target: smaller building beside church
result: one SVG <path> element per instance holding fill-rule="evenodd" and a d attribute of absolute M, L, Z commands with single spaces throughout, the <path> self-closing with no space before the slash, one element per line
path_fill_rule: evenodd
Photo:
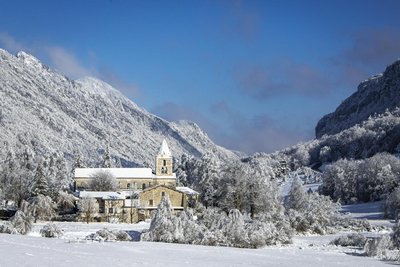
<path fill-rule="evenodd" d="M 173 171 L 173 158 L 166 140 L 163 140 L 159 151 L 155 159 L 155 172 L 150 168 L 76 168 L 74 179 L 76 191 L 80 198 L 95 198 L 99 204 L 99 214 L 98 219 L 104 221 L 119 220 L 117 221 L 136 222 L 150 218 L 152 211 L 156 209 L 164 195 L 168 195 L 172 205 L 172 208 L 176 211 L 182 210 L 189 205 L 192 205 L 197 199 L 198 193 L 190 188 L 184 187 L 177 187 L 176 175 Z M 90 187 L 90 182 L 98 171 L 107 171 L 116 179 L 118 188 L 116 192 L 104 192 L 92 191 Z"/>

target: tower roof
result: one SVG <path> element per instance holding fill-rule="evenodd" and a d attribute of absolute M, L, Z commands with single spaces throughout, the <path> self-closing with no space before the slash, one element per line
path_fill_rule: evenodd
<path fill-rule="evenodd" d="M 162 144 L 159 151 L 158 156 L 164 156 L 171 157 L 172 155 L 169 148 L 167 143 L 165 139 L 162 142 Z"/>

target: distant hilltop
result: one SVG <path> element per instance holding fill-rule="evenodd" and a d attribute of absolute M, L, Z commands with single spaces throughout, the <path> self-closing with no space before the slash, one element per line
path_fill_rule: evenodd
<path fill-rule="evenodd" d="M 400 106 L 400 60 L 396 60 L 393 64 L 389 65 L 383 73 L 372 77 L 369 79 L 360 83 L 358 87 L 358 90 L 349 97 L 332 113 L 325 115 L 318 123 L 316 127 L 316 137 L 319 138 L 326 134 L 330 135 L 338 133 L 368 119 L 371 115 L 384 113 L 387 109 L 390 110 Z"/>

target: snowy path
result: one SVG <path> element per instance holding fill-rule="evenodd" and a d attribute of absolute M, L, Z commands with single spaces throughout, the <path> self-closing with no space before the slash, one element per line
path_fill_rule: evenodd
<path fill-rule="evenodd" d="M 88 266 L 183 266 L 208 266 L 277 266 L 281 267 L 292 266 L 316 266 L 320 267 L 341 266 L 389 266 L 390 264 L 373 258 L 352 256 L 347 254 L 332 247 L 308 247 L 298 246 L 297 242 L 293 245 L 285 247 L 270 247 L 263 249 L 244 249 L 159 243 L 137 242 L 110 242 L 100 243 L 94 242 L 76 243 L 63 239 L 50 239 L 31 236 L 25 236 L 0 234 L 0 267 L 17 266 L 66 266 L 71 267 Z"/>

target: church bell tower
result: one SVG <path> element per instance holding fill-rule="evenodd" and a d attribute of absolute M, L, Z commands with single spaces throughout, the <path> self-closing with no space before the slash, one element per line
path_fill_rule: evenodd
<path fill-rule="evenodd" d="M 165 139 L 164 139 L 161 146 L 158 154 L 156 157 L 156 162 L 155 167 L 156 165 L 156 175 L 159 176 L 171 176 L 173 175 L 172 170 L 173 172 L 173 159 L 167 143 Z"/>

